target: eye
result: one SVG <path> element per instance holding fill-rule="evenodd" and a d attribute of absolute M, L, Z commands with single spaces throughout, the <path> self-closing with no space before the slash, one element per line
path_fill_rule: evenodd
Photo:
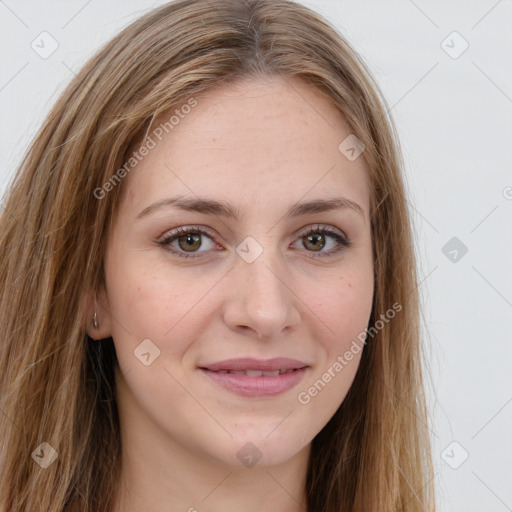
<path fill-rule="evenodd" d="M 209 249 L 213 249 L 218 246 L 213 240 L 213 236 L 203 228 L 196 226 L 188 226 L 186 227 L 181 227 L 167 234 L 160 240 L 157 243 L 179 257 L 190 258 L 197 258 L 196 253 L 205 252 Z M 316 228 L 310 228 L 299 235 L 301 242 L 308 252 L 318 253 L 313 257 L 327 257 L 332 256 L 345 248 L 350 246 L 351 242 L 345 238 L 342 234 L 329 227 L 317 225 Z M 205 251 L 199 251 L 199 249 L 205 247 L 201 237 L 205 237 L 210 241 L 206 245 Z M 323 251 L 323 249 L 331 245 L 330 250 Z M 327 239 L 333 240 L 329 243 Z"/>
<path fill-rule="evenodd" d="M 194 253 L 205 251 L 197 251 L 204 245 L 200 237 L 207 237 L 210 241 L 211 245 L 216 246 L 208 232 L 199 227 L 190 226 L 185 228 L 181 227 L 174 231 L 165 235 L 165 237 L 161 240 L 157 242 L 178 256 L 187 258 L 192 257 L 199 257 L 194 255 Z M 172 245 L 176 242 L 178 247 Z"/>
<path fill-rule="evenodd" d="M 309 248 L 308 252 L 316 252 L 315 257 L 330 257 L 339 252 L 345 248 L 350 246 L 352 243 L 341 234 L 330 227 L 317 225 L 317 228 L 310 228 L 304 232 L 301 233 L 300 238 L 304 247 Z M 325 247 L 331 245 L 330 250 L 322 251 Z M 326 239 L 331 238 L 333 241 L 329 244 Z"/>

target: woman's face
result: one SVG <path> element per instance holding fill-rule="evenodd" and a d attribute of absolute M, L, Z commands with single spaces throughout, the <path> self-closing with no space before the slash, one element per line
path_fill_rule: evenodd
<path fill-rule="evenodd" d="M 364 158 L 347 158 L 338 147 L 350 134 L 341 114 L 315 91 L 300 81 L 271 78 L 264 80 L 248 79 L 204 93 L 156 122 L 155 129 L 175 115 L 165 128 L 149 134 L 154 143 L 138 152 L 140 160 L 120 186 L 124 187 L 105 258 L 106 288 L 98 307 L 101 336 L 113 336 L 120 369 L 116 372 L 120 416 L 126 439 L 139 439 L 156 458 L 170 447 L 226 465 L 277 464 L 305 451 L 343 401 L 355 375 L 361 356 L 360 334 L 368 326 L 374 288 L 367 171 Z"/>

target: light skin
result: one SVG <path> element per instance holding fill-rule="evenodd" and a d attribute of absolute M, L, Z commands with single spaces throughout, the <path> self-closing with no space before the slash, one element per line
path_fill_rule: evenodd
<path fill-rule="evenodd" d="M 300 81 L 273 78 L 247 79 L 196 95 L 197 106 L 157 144 L 122 183 L 122 193 L 105 258 L 106 285 L 96 298 L 99 329 L 89 328 L 92 338 L 113 337 L 119 364 L 116 377 L 123 449 L 122 484 L 116 510 L 153 512 L 171 510 L 208 512 L 222 510 L 298 512 L 305 509 L 305 481 L 311 441 L 340 406 L 354 379 L 361 355 L 361 351 L 307 404 L 300 403 L 297 396 L 317 382 L 369 324 L 374 289 L 367 167 L 363 157 L 350 162 L 337 147 L 351 133 L 340 112 L 315 90 Z M 272 397 L 242 397 L 227 391 L 204 375 L 197 366 L 237 357 L 264 359 L 289 356 L 309 365 L 302 380 L 291 389 Z M 239 219 L 183 210 L 171 205 L 156 207 L 138 217 L 150 205 L 173 196 L 196 199 L 200 197 L 231 204 L 239 214 Z M 292 217 L 285 214 L 294 203 L 344 197 L 361 207 L 346 207 Z M 199 242 L 189 248 L 183 235 L 164 246 L 158 243 L 171 231 L 188 226 L 205 228 L 209 235 L 194 234 Z M 236 249 L 250 235 L 263 251 L 251 264 L 239 255 Z M 146 338 L 161 354 L 147 366 L 133 353 Z M 256 465 L 248 468 L 236 455 L 249 442 L 261 456 Z M 331 235 L 314 231 L 324 226 L 352 242 L 348 247 L 341 246 Z M 184 258 L 172 253 L 172 249 L 195 257 Z M 90 298 L 90 319 L 94 313 L 94 298 Z M 304 235 L 311 228 L 317 236 Z"/>

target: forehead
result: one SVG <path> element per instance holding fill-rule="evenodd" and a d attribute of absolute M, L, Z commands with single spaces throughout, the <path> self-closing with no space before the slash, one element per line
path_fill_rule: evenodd
<path fill-rule="evenodd" d="M 266 78 L 262 79 L 246 79 L 205 91 L 187 103 L 191 108 L 178 105 L 159 117 L 148 134 L 154 143 L 153 147 L 141 160 L 125 181 L 124 206 L 139 211 L 150 203 L 171 195 L 196 196 L 208 196 L 234 204 L 269 209 L 279 204 L 286 206 L 309 194 L 316 197 L 342 195 L 357 202 L 367 211 L 369 204 L 366 163 L 362 157 L 350 162 L 338 149 L 341 142 L 351 133 L 342 114 L 319 92 L 298 79 Z"/>

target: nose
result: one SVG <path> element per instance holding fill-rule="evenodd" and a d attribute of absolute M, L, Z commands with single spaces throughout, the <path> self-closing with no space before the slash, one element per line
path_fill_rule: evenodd
<path fill-rule="evenodd" d="M 284 265 L 279 265 L 277 257 L 270 257 L 269 251 L 264 251 L 253 263 L 248 263 L 241 258 L 237 258 L 234 269 L 229 273 L 229 294 L 224 306 L 224 320 L 228 327 L 240 334 L 250 332 L 257 335 L 259 339 L 272 340 L 283 334 L 285 330 L 291 331 L 299 323 L 301 318 L 299 310 L 301 301 L 293 290 L 290 276 Z"/>

